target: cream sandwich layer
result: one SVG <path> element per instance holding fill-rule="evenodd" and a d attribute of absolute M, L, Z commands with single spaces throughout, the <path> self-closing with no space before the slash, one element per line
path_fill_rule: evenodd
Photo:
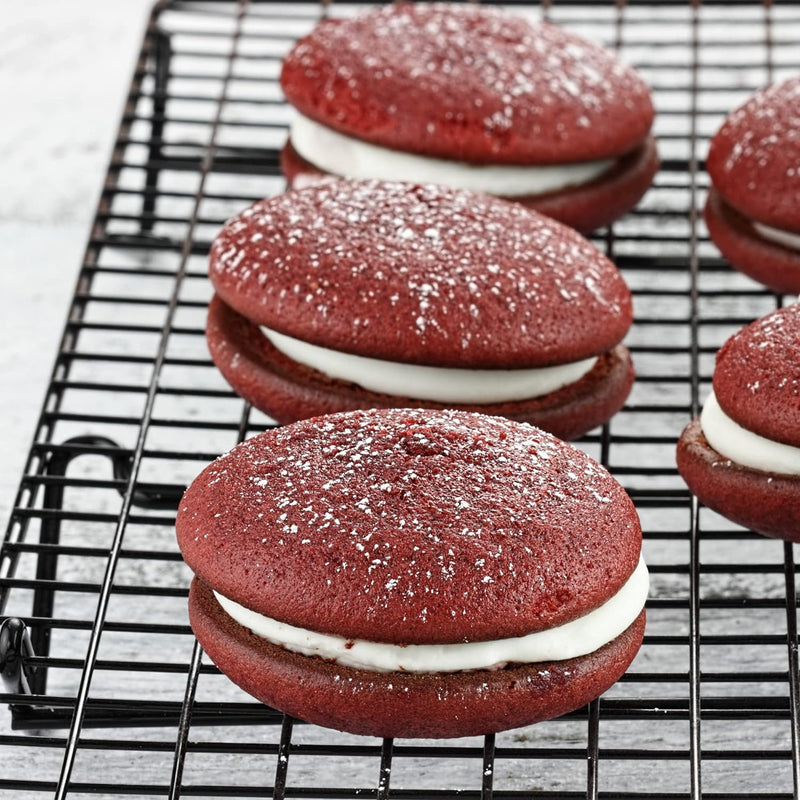
<path fill-rule="evenodd" d="M 416 183 L 431 183 L 507 197 L 520 197 L 545 193 L 590 182 L 604 173 L 614 164 L 614 158 L 569 164 L 532 166 L 516 165 L 474 165 L 460 161 L 432 158 L 378 146 L 346 136 L 299 114 L 290 126 L 290 142 L 298 154 L 305 160 L 324 172 L 353 179 L 376 179 L 388 181 L 412 181 Z"/>
<path fill-rule="evenodd" d="M 276 349 L 294 361 L 316 370 L 332 378 L 355 384 L 370 391 L 402 397 L 446 403 L 482 404 L 523 400 L 543 396 L 580 379 L 594 367 L 598 357 L 547 367 L 523 369 L 469 369 L 427 366 L 388 361 L 341 352 L 310 344 L 262 326 L 261 331 Z"/>
<path fill-rule="evenodd" d="M 751 223 L 756 233 L 762 238 L 766 240 L 780 245 L 788 249 L 800 252 L 800 234 L 791 232 L 765 225 L 756 221 L 752 221 Z"/>
<path fill-rule="evenodd" d="M 423 645 L 400 645 L 345 638 L 340 636 L 319 633 L 286 624 L 256 613 L 214 592 L 222 608 L 237 622 L 257 635 L 288 650 L 308 656 L 316 656 L 346 666 L 378 672 L 404 671 L 441 673 L 485 669 L 499 669 L 510 663 L 537 663 L 566 660 L 592 653 L 624 632 L 637 618 L 645 604 L 649 587 L 649 574 L 642 558 L 622 588 L 600 607 L 577 619 L 557 627 L 523 636 L 492 641 Z"/>
<path fill-rule="evenodd" d="M 706 401 L 701 416 L 701 428 L 710 446 L 721 455 L 740 465 L 765 472 L 787 475 L 800 475 L 800 448 L 765 438 L 739 425 L 724 412 L 712 391 Z"/>

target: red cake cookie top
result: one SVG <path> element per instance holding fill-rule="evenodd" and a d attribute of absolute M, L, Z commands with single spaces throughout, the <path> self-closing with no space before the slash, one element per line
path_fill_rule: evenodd
<path fill-rule="evenodd" d="M 534 427 L 505 419 L 461 412 L 390 409 L 352 412 L 309 419 L 255 436 L 208 466 L 186 492 L 177 517 L 178 540 L 185 560 L 198 576 L 220 593 L 257 612 L 303 628 L 355 638 L 398 643 L 440 643 L 489 640 L 526 634 L 559 625 L 593 610 L 618 591 L 632 573 L 640 556 L 641 536 L 636 510 L 620 485 L 586 454 Z"/>
<path fill-rule="evenodd" d="M 728 340 L 718 352 L 713 380 L 714 390 L 720 405 L 727 415 L 746 429 L 772 440 L 800 447 L 800 305 L 796 304 L 771 313 L 744 328 Z"/>
<path fill-rule="evenodd" d="M 772 86 L 758 93 L 729 116 L 712 141 L 707 161 L 707 168 L 715 186 L 724 199 L 747 217 L 781 229 L 800 232 L 800 78 L 795 78 Z"/>
<path fill-rule="evenodd" d="M 212 245 L 209 274 L 221 299 L 250 320 L 317 346 L 385 360 L 443 366 L 499 368 L 532 367 L 574 361 L 607 351 L 623 338 L 632 321 L 630 294 L 616 267 L 577 232 L 519 205 L 460 190 L 398 183 L 334 181 L 261 201 L 228 223 Z"/>
<path fill-rule="evenodd" d="M 438 157 L 476 162 L 517 163 L 556 163 L 582 161 L 616 156 L 634 148 L 648 133 L 654 116 L 648 88 L 638 75 L 604 49 L 548 23 L 534 24 L 498 10 L 471 4 L 399 4 L 388 4 L 348 20 L 324 20 L 292 49 L 284 63 L 281 81 L 286 98 L 305 115 L 339 131 L 384 147 Z"/>

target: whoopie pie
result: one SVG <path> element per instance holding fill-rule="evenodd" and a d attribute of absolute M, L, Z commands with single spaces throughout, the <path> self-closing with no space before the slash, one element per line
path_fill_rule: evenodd
<path fill-rule="evenodd" d="M 332 181 L 258 202 L 228 223 L 211 246 L 210 275 L 217 293 L 209 308 L 207 338 L 214 362 L 237 393 L 281 423 L 356 408 L 400 406 L 467 409 L 529 421 L 563 438 L 575 438 L 609 419 L 623 404 L 634 378 L 629 352 L 620 343 L 632 321 L 630 292 L 616 267 L 589 242 L 569 228 L 516 204 L 462 190 L 402 183 Z"/>
<path fill-rule="evenodd" d="M 294 185 L 305 185 L 323 173 L 354 178 L 438 183 L 512 198 L 585 232 L 609 223 L 632 208 L 646 191 L 659 165 L 651 130 L 654 114 L 649 88 L 639 76 L 604 49 L 547 22 L 533 23 L 495 8 L 472 4 L 392 3 L 346 19 L 325 19 L 295 45 L 284 61 L 281 82 L 286 99 L 297 111 L 282 159 L 283 170 Z"/>
<path fill-rule="evenodd" d="M 641 555 L 641 532 L 635 508 L 621 486 L 588 455 L 536 428 L 505 419 L 457 411 L 392 409 L 351 412 L 312 419 L 268 431 L 244 442 L 206 468 L 186 491 L 177 516 L 178 540 L 185 560 L 196 574 L 189 597 L 190 622 L 204 650 L 224 673 L 257 699 L 301 719 L 353 733 L 393 737 L 449 737 L 482 734 L 541 721 L 577 708 L 604 692 L 626 669 L 642 644 L 648 577 Z"/>
<path fill-rule="evenodd" d="M 711 238 L 732 266 L 775 291 L 792 294 L 800 293 L 800 76 L 774 85 L 758 93 L 730 115 L 712 140 L 706 165 L 712 182 L 705 210 L 705 217 Z"/>
<path fill-rule="evenodd" d="M 692 491 L 703 503 L 734 521 L 760 533 L 793 541 L 800 541 L 800 305 L 792 305 L 769 314 L 744 328 L 728 340 L 718 353 L 713 378 L 713 391 L 705 403 L 701 417 L 689 424 L 678 441 L 677 458 L 678 468 Z"/>

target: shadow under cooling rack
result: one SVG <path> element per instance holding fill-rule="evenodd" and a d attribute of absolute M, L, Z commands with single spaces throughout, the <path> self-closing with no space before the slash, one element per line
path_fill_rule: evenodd
<path fill-rule="evenodd" d="M 627 341 L 637 366 L 637 384 L 622 413 L 578 443 L 622 481 L 640 511 L 652 581 L 645 645 L 626 676 L 600 699 L 564 718 L 483 738 L 439 741 L 378 740 L 341 734 L 291 720 L 243 695 L 203 656 L 188 627 L 186 601 L 190 575 L 179 555 L 173 532 L 174 512 L 184 487 L 215 456 L 272 422 L 233 395 L 210 362 L 202 335 L 210 292 L 205 263 L 210 242 L 223 221 L 257 199 L 284 190 L 277 159 L 290 116 L 277 82 L 282 55 L 325 13 L 350 14 L 358 7 L 302 2 L 159 2 L 150 17 L 40 419 L 0 555 L 0 659 L 8 711 L 0 719 L 0 795 L 17 798 L 70 797 L 537 798 L 797 798 L 800 792 L 796 580 L 793 546 L 755 536 L 696 505 L 674 469 L 674 441 L 708 392 L 715 350 L 738 328 L 785 302 L 727 267 L 709 242 L 699 213 L 708 184 L 703 165 L 709 139 L 728 111 L 766 83 L 800 72 L 800 7 L 792 3 L 513 3 L 515 12 L 549 19 L 618 50 L 653 86 L 662 169 L 641 206 L 594 240 L 622 269 L 633 292 L 636 320 Z"/>

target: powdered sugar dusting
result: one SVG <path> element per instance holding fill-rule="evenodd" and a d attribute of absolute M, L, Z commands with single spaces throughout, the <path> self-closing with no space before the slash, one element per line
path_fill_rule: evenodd
<path fill-rule="evenodd" d="M 639 532 L 634 510 L 622 489 L 600 465 L 578 450 L 531 426 L 462 412 L 425 412 L 394 409 L 343 414 L 309 420 L 255 437 L 209 466 L 186 496 L 178 524 L 181 547 L 189 563 L 221 593 L 263 614 L 301 626 L 364 639 L 409 642 L 493 639 L 546 628 L 592 610 L 627 579 L 638 560 Z"/>
<path fill-rule="evenodd" d="M 631 320 L 630 295 L 614 265 L 576 232 L 515 204 L 460 190 L 397 183 L 334 181 L 257 203 L 227 224 L 211 248 L 211 277 L 223 299 L 253 321 L 310 343 L 370 357 L 447 366 L 497 367 L 537 366 L 590 357 L 611 348 L 623 338 Z"/>
<path fill-rule="evenodd" d="M 788 147 L 800 151 L 800 77 L 772 86 L 756 94 L 746 103 L 731 114 L 726 122 L 727 128 L 743 128 L 742 133 L 730 150 L 724 162 L 724 170 L 735 171 L 739 163 L 744 160 L 755 162 L 760 168 L 766 168 L 776 158 L 779 150 Z M 800 179 L 797 169 L 791 166 L 784 170 L 787 177 Z"/>
<path fill-rule="evenodd" d="M 758 92 L 742 106 L 730 114 L 712 142 L 708 160 L 708 170 L 716 186 L 725 199 L 750 218 L 787 230 L 800 232 L 800 125 L 800 78 L 793 78 Z"/>
<path fill-rule="evenodd" d="M 800 336 L 800 305 L 796 304 L 776 311 L 750 324 L 728 340 L 718 353 L 714 379 L 714 388 L 720 405 L 727 415 L 749 430 L 772 440 L 800 446 Z"/>
<path fill-rule="evenodd" d="M 616 156 L 634 148 L 645 137 L 653 118 L 648 88 L 634 71 L 618 62 L 609 51 L 545 22 L 537 25 L 499 10 L 468 4 L 398 3 L 375 9 L 351 19 L 323 22 L 310 36 L 298 43 L 286 60 L 281 81 L 288 99 L 310 118 L 372 142 L 408 151 L 472 161 L 504 161 L 508 163 L 556 163 Z M 586 137 L 586 128 L 602 129 L 604 136 Z"/>

